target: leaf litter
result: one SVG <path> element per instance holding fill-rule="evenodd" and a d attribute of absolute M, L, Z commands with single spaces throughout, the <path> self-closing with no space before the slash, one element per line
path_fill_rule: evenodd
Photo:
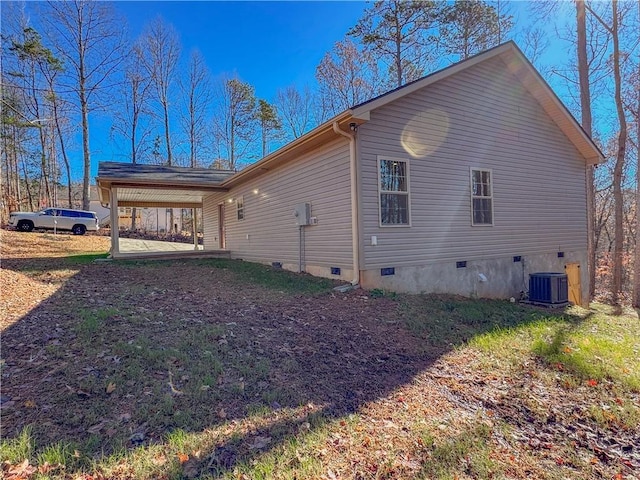
<path fill-rule="evenodd" d="M 3 289 L 2 435 L 15 436 L 27 425 L 40 426 L 34 430 L 38 446 L 100 439 L 93 451 L 84 449 L 79 455 L 91 457 L 125 448 L 160 445 L 176 429 L 217 431 L 217 437 L 241 433 L 240 442 L 214 442 L 202 459 L 181 451 L 173 456 L 185 469 L 186 479 L 219 470 L 231 472 L 239 462 L 276 447 L 288 436 L 304 435 L 313 430 L 313 415 L 339 420 L 313 454 L 324 467 L 324 478 L 412 478 L 426 473 L 441 448 L 482 426 L 490 432 L 485 439 L 492 468 L 510 478 L 546 478 L 549 472 L 559 471 L 570 478 L 635 478 L 640 468 L 639 427 L 610 423 L 604 428 L 589 417 L 595 391 L 611 404 L 640 403 L 636 394 L 620 400 L 614 388 L 588 381 L 578 389 L 540 380 L 535 371 L 546 367 L 532 361 L 518 370 L 485 370 L 479 353 L 470 348 L 443 347 L 431 350 L 403 327 L 400 303 L 389 297 L 373 298 L 361 291 L 304 295 L 274 291 L 238 279 L 233 272 L 190 261 L 130 265 L 102 263 L 60 269 L 63 254 L 107 249 L 106 239 L 98 237 L 72 237 L 54 242 L 45 235 L 33 234 L 37 247 L 21 250 L 22 236 L 2 231 L 3 251 L 8 253 L 0 270 Z M 27 460 L 2 466 L 6 478 L 33 478 L 39 470 Z M 155 454 L 151 463 L 161 470 L 171 464 L 167 454 Z M 467 457 L 460 459 L 456 472 L 474 471 Z M 251 411 L 261 405 L 272 413 L 252 418 Z M 274 421 L 286 426 L 276 431 L 268 425 Z M 105 478 L 99 470 L 86 478 Z M 124 473 L 113 478 L 130 478 Z M 93 316 L 78 314 L 88 310 Z"/>

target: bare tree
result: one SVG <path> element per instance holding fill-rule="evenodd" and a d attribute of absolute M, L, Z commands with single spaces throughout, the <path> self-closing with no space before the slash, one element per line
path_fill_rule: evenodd
<path fill-rule="evenodd" d="M 199 50 L 193 50 L 190 56 L 187 74 L 179 81 L 185 107 L 181 120 L 181 124 L 189 142 L 189 164 L 192 168 L 199 166 L 198 158 L 206 140 L 204 125 L 206 121 L 206 116 L 210 109 L 212 100 L 210 74 L 203 57 Z"/>
<path fill-rule="evenodd" d="M 283 89 L 278 90 L 276 94 L 275 106 L 282 121 L 286 138 L 290 140 L 298 138 L 311 129 L 313 122 L 313 112 L 314 102 L 313 95 L 309 88 L 305 88 L 301 93 L 294 86 L 290 86 Z"/>
<path fill-rule="evenodd" d="M 589 64 L 587 52 L 586 11 L 584 0 L 575 0 L 576 7 L 577 43 L 578 72 L 580 92 L 581 120 L 582 126 L 587 135 L 592 136 L 592 121 Z M 588 230 L 587 245 L 588 249 L 589 301 L 593 298 L 595 291 L 595 271 L 596 267 L 595 230 L 595 190 L 593 166 L 587 166 L 587 212 Z"/>
<path fill-rule="evenodd" d="M 316 78 L 319 84 L 323 107 L 329 112 L 329 117 L 336 114 L 371 98 L 378 94 L 382 88 L 378 73 L 376 61 L 369 52 L 359 50 L 354 42 L 347 40 L 336 43 L 332 52 L 326 54 L 316 69 Z"/>
<path fill-rule="evenodd" d="M 635 126 L 635 143 L 636 161 L 635 168 L 636 178 L 635 201 L 635 240 L 634 263 L 634 279 L 633 286 L 632 305 L 636 308 L 640 307 L 640 55 L 635 55 L 636 64 L 631 74 L 632 79 L 630 83 L 632 87 L 631 92 L 635 91 L 635 100 L 632 92 L 630 95 L 630 105 L 635 104 L 635 108 L 629 107 Z M 640 2 L 638 5 L 638 12 L 636 28 L 640 28 Z"/>
<path fill-rule="evenodd" d="M 121 107 L 114 114 L 114 121 L 112 125 L 112 133 L 117 133 L 126 139 L 130 159 L 133 164 L 140 162 L 142 151 L 145 147 L 145 142 L 151 132 L 148 124 L 144 118 L 152 116 L 148 105 L 151 86 L 150 80 L 141 64 L 143 55 L 143 46 L 138 42 L 132 47 L 125 66 L 124 77 L 120 90 Z"/>
<path fill-rule="evenodd" d="M 533 24 L 528 26 L 523 30 L 521 38 L 521 46 L 523 51 L 528 58 L 544 76 L 545 72 L 542 72 L 543 68 L 539 63 L 542 56 L 548 48 L 550 44 L 547 34 L 544 29 Z"/>
<path fill-rule="evenodd" d="M 207 114 L 210 109 L 212 100 L 210 74 L 203 57 L 199 50 L 192 50 L 190 57 L 186 75 L 179 82 L 185 108 L 181 117 L 181 124 L 188 139 L 189 147 L 189 164 L 192 169 L 199 165 L 199 156 L 206 143 L 206 131 L 204 127 Z M 195 209 L 191 209 L 191 225 L 193 238 L 195 239 L 197 232 Z M 182 223 L 184 224 L 184 215 L 182 215 Z"/>
<path fill-rule="evenodd" d="M 170 99 L 181 51 L 180 41 L 177 33 L 172 25 L 166 23 L 162 18 L 158 16 L 148 24 L 142 39 L 143 50 L 145 54 L 142 58 L 142 62 L 152 83 L 155 99 L 159 103 L 162 113 L 165 145 L 168 165 L 173 165 L 173 160 L 170 121 Z"/>
<path fill-rule="evenodd" d="M 57 54 L 63 61 L 70 77 L 69 88 L 74 92 L 81 115 L 83 151 L 83 186 L 82 203 L 84 210 L 89 208 L 90 196 L 91 152 L 89 138 L 89 114 L 101 91 L 114 86 L 109 81 L 124 58 L 124 42 L 122 22 L 115 14 L 110 3 L 84 0 L 71 0 L 63 2 L 50 1 L 44 18 L 54 43 Z"/>
<path fill-rule="evenodd" d="M 623 227 L 623 200 L 622 182 L 625 164 L 627 133 L 627 125 L 622 96 L 622 85 L 620 61 L 620 40 L 619 33 L 620 13 L 617 0 L 612 0 L 611 4 L 612 12 L 610 24 L 603 19 L 595 10 L 587 6 L 590 12 L 610 34 L 613 42 L 612 61 L 612 70 L 614 78 L 614 85 L 615 91 L 614 96 L 619 126 L 617 141 L 616 157 L 613 176 L 614 218 L 615 225 L 613 261 L 613 272 L 611 290 L 613 304 L 619 304 L 622 291 L 623 277 L 624 232 Z"/>
<path fill-rule="evenodd" d="M 114 114 L 114 121 L 112 125 L 112 134 L 116 133 L 122 136 L 127 142 L 130 159 L 134 165 L 139 162 L 142 151 L 145 147 L 145 143 L 151 132 L 148 122 L 145 122 L 145 118 L 150 116 L 148 105 L 151 84 L 150 80 L 142 66 L 143 48 L 138 41 L 132 47 L 125 66 L 124 79 L 120 89 L 122 102 L 121 107 Z M 136 231 L 137 208 L 132 208 L 131 223 L 131 230 Z"/>

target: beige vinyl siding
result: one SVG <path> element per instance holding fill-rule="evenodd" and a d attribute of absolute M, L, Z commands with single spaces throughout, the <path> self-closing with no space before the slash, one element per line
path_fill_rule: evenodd
<path fill-rule="evenodd" d="M 349 146 L 347 141 L 340 139 L 329 144 L 286 165 L 273 170 L 228 192 L 224 196 L 214 195 L 205 199 L 205 228 L 209 235 L 217 236 L 217 204 L 225 201 L 226 246 L 233 257 L 258 262 L 280 262 L 291 265 L 298 265 L 299 253 L 299 229 L 293 214 L 295 205 L 306 202 L 311 204 L 311 215 L 317 218 L 318 224 L 304 227 L 306 266 L 352 268 L 352 256 L 349 167 Z M 228 199 L 234 199 L 241 196 L 244 200 L 244 220 L 237 221 L 235 201 L 229 204 Z"/>
<path fill-rule="evenodd" d="M 372 112 L 371 121 L 361 126 L 358 132 L 360 158 L 364 269 L 392 266 L 418 265 L 444 261 L 466 260 L 586 249 L 585 162 L 574 147 L 521 84 L 508 72 L 502 60 L 495 58 L 452 76 Z M 403 229 L 380 227 L 378 220 L 377 158 L 381 154 L 410 161 L 411 207 L 411 227 Z M 471 226 L 470 168 L 492 169 L 494 226 Z M 371 246 L 371 235 L 377 236 L 377 246 Z"/>
<path fill-rule="evenodd" d="M 219 249 L 219 238 L 218 208 L 218 204 L 224 202 L 225 197 L 223 193 L 217 193 L 203 198 L 203 233 L 204 237 L 203 241 L 205 250 L 210 250 Z"/>

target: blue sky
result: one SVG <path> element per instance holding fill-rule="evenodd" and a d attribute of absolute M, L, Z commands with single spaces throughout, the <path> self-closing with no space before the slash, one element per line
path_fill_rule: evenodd
<path fill-rule="evenodd" d="M 366 2 L 343 2 L 333 1 L 311 2 L 248 2 L 238 1 L 234 2 L 212 1 L 190 2 L 148 1 L 144 2 L 116 2 L 116 8 L 127 17 L 130 34 L 134 38 L 140 34 L 146 22 L 160 15 L 179 32 L 184 52 L 188 53 L 193 48 L 198 48 L 204 55 L 213 75 L 236 72 L 242 80 L 255 86 L 257 96 L 271 100 L 277 90 L 292 84 L 299 86 L 314 83 L 315 68 L 325 53 L 331 49 L 334 43 L 342 39 L 349 28 L 355 24 L 367 6 Z"/>
<path fill-rule="evenodd" d="M 342 40 L 349 28 L 356 24 L 368 4 L 364 2 L 315 1 L 311 2 L 284 1 L 262 1 L 258 2 L 240 1 L 193 1 L 187 2 L 165 1 L 115 1 L 115 7 L 126 19 L 128 36 L 133 40 L 141 34 L 147 22 L 159 15 L 174 26 L 180 37 L 185 62 L 190 51 L 195 48 L 201 51 L 214 78 L 224 74 L 235 74 L 244 81 L 254 86 L 257 97 L 272 101 L 278 89 L 293 85 L 302 89 L 306 84 L 313 88 L 315 81 L 315 70 L 325 53 L 331 50 L 335 42 Z M 121 152 L 109 136 L 110 118 L 93 114 L 91 121 L 92 180 L 96 177 L 98 161 L 128 161 L 128 157 Z M 74 163 L 74 177 L 80 179 L 82 174 L 81 157 L 81 137 L 76 140 L 78 161 Z"/>
<path fill-rule="evenodd" d="M 114 6 L 125 18 L 129 38 L 133 40 L 141 34 L 146 23 L 159 15 L 174 26 L 180 37 L 185 62 L 191 49 L 198 48 L 202 53 L 214 77 L 224 74 L 235 74 L 244 81 L 254 86 L 258 97 L 272 102 L 277 90 L 292 85 L 302 89 L 305 85 L 315 88 L 315 69 L 323 57 L 337 41 L 343 40 L 348 29 L 355 25 L 371 2 L 317 1 L 191 1 L 187 2 L 165 1 L 117 1 Z M 128 161 L 126 157 L 113 142 L 109 134 L 111 118 L 95 114 L 90 117 L 92 162 L 92 177 L 96 176 L 98 161 Z M 509 9 L 513 15 L 516 28 L 520 28 L 527 19 L 528 2 L 510 2 Z M 552 45 L 547 54 L 546 63 L 564 63 L 567 54 L 555 38 L 550 38 Z M 81 139 L 79 134 L 71 149 L 77 160 L 73 162 L 73 178 L 80 179 L 82 175 Z M 32 18 L 36 26 L 38 18 Z"/>

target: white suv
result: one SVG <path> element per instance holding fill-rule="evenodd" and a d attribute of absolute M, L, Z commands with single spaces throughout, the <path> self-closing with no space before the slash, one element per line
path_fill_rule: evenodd
<path fill-rule="evenodd" d="M 87 231 L 97 231 L 99 228 L 99 222 L 96 213 L 90 211 L 55 208 L 50 208 L 37 212 L 10 212 L 9 225 L 20 231 L 29 232 L 35 229 L 47 229 L 70 230 L 76 235 L 82 235 Z"/>

